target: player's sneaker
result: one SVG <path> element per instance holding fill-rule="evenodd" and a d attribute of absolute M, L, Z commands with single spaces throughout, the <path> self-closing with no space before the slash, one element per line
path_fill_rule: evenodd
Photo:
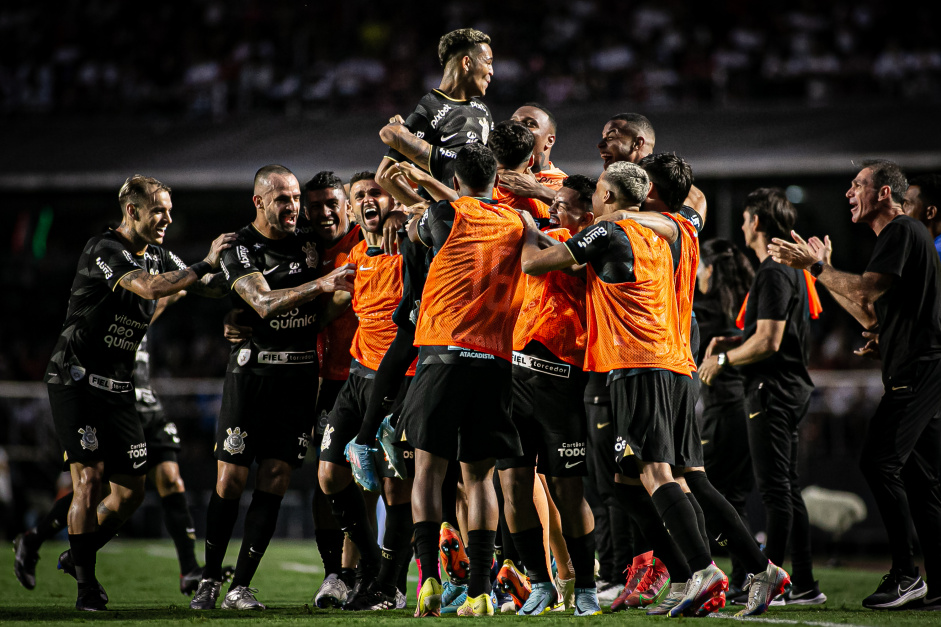
<path fill-rule="evenodd" d="M 378 492 L 380 488 L 379 477 L 375 467 L 375 461 L 373 456 L 377 450 L 366 445 L 357 444 L 354 437 L 346 446 L 344 452 L 346 459 L 350 462 L 354 479 L 359 484 L 365 489 L 372 492 Z"/>
<path fill-rule="evenodd" d="M 263 610 L 267 607 L 257 600 L 254 595 L 259 590 L 245 586 L 236 586 L 227 592 L 223 601 L 221 608 L 224 609 L 249 610 Z"/>
<path fill-rule="evenodd" d="M 74 578 L 76 578 L 76 572 L 70 549 L 68 549 L 62 553 L 61 553 L 57 561 L 57 569 L 60 570 Z M 103 604 L 107 604 L 109 602 L 109 598 L 101 583 L 96 581 L 99 595 Z"/>
<path fill-rule="evenodd" d="M 575 609 L 574 616 L 585 616 L 602 615 L 602 610 L 598 601 L 596 588 L 575 588 L 574 593 L 575 599 L 574 603 Z"/>
<path fill-rule="evenodd" d="M 401 591 L 397 589 L 395 597 L 395 609 L 401 610 L 406 608 L 407 604 L 407 598 L 405 594 Z"/>
<path fill-rule="evenodd" d="M 193 598 L 190 603 L 190 608 L 196 610 L 210 610 L 215 609 L 217 600 L 220 593 L 222 583 L 221 581 L 207 578 L 200 581 Z"/>
<path fill-rule="evenodd" d="M 671 578 L 668 571 L 661 560 L 654 558 L 654 562 L 644 575 L 634 592 L 629 597 L 626 604 L 631 607 L 643 607 L 660 603 L 670 591 Z"/>
<path fill-rule="evenodd" d="M 630 607 L 640 607 L 640 601 L 639 594 L 632 596 L 633 604 L 628 605 L 628 601 L 654 562 L 653 551 L 642 554 L 634 557 L 632 563 L 626 570 L 626 581 L 624 587 L 619 595 L 612 602 L 610 608 L 614 613 Z"/>
<path fill-rule="evenodd" d="M 85 611 L 103 611 L 107 610 L 106 604 L 106 600 L 102 598 L 99 590 L 100 584 L 96 581 L 96 586 L 79 587 L 75 608 L 78 610 Z"/>
<path fill-rule="evenodd" d="M 516 607 L 524 607 L 530 597 L 532 589 L 529 578 L 520 571 L 510 559 L 504 561 L 502 566 L 496 576 L 494 584 L 498 591 L 510 595 L 514 600 Z M 554 606 L 558 596 L 555 592 L 555 586 L 550 582 L 545 583 L 552 588 L 555 594 L 552 604 Z"/>
<path fill-rule="evenodd" d="M 180 589 L 181 593 L 187 596 L 191 596 L 197 590 L 203 574 L 203 567 L 198 566 L 186 574 L 180 574 Z"/>
<path fill-rule="evenodd" d="M 779 598 L 783 599 L 786 605 L 821 605 L 827 602 L 827 596 L 819 590 L 819 581 L 814 581 L 813 585 L 809 588 L 804 590 L 799 589 L 794 585 L 782 595 Z"/>
<path fill-rule="evenodd" d="M 475 597 L 467 597 L 462 605 L 457 609 L 457 616 L 494 616 L 494 608 L 489 594 L 484 593 Z"/>
<path fill-rule="evenodd" d="M 407 478 L 407 472 L 403 448 L 402 449 L 394 445 L 395 439 L 395 428 L 391 426 L 390 421 L 391 415 L 385 417 L 380 425 L 377 435 L 377 439 L 382 450 L 386 458 L 396 477 L 403 480 Z"/>
<path fill-rule="evenodd" d="M 688 583 L 686 593 L 681 601 L 669 611 L 669 616 L 674 617 L 682 615 L 695 615 L 706 608 L 711 599 L 726 591 L 728 587 L 728 577 L 712 562 L 709 566 L 694 573 Z"/>
<path fill-rule="evenodd" d="M 36 564 L 40 558 L 38 550 L 32 547 L 27 538 L 33 531 L 19 534 L 14 540 L 13 547 L 15 556 L 14 561 L 14 574 L 19 583 L 25 588 L 29 590 L 34 590 L 36 583 L 35 576 Z"/>
<path fill-rule="evenodd" d="M 349 589 L 344 581 L 338 577 L 337 573 L 330 573 L 324 580 L 318 590 L 313 600 L 313 604 L 317 607 L 322 609 L 327 608 L 340 608 L 348 599 L 349 593 Z"/>
<path fill-rule="evenodd" d="M 441 603 L 442 587 L 439 581 L 433 577 L 425 580 L 421 587 L 417 592 L 417 605 L 414 617 L 440 616 L 441 610 Z"/>
<path fill-rule="evenodd" d="M 353 611 L 370 611 L 395 609 L 396 605 L 396 599 L 395 595 L 384 594 L 377 582 L 373 581 L 366 590 L 362 592 L 351 602 L 346 603 L 343 607 L 344 610 Z"/>
<path fill-rule="evenodd" d="M 458 608 L 463 604 L 466 599 L 467 584 L 454 584 L 449 580 L 442 583 L 441 606 L 440 614 L 451 614 L 456 613 Z"/>
<path fill-rule="evenodd" d="M 557 592 L 554 585 L 550 582 L 540 582 L 532 584 L 530 593 L 517 614 L 523 616 L 535 616 L 542 615 L 548 612 L 555 606 L 557 599 Z M 504 563 L 513 563 L 508 560 Z"/>
<path fill-rule="evenodd" d="M 440 529 L 439 540 L 439 549 L 440 561 L 444 566 L 446 572 L 453 582 L 458 583 L 465 582 L 469 575 L 469 560 L 459 532 L 447 522 L 443 522 Z"/>
<path fill-rule="evenodd" d="M 738 612 L 735 616 L 748 616 L 759 615 L 765 612 L 776 597 L 785 593 L 790 589 L 791 583 L 788 573 L 781 568 L 770 562 L 765 571 L 757 574 L 749 574 L 748 579 L 742 588 L 748 592 L 748 598 L 745 609 Z"/>
<path fill-rule="evenodd" d="M 863 600 L 862 605 L 870 609 L 889 609 L 898 608 L 908 603 L 924 597 L 928 593 L 927 585 L 917 572 L 914 577 L 905 575 L 896 569 L 892 569 L 889 573 L 884 576 L 876 591 Z"/>
<path fill-rule="evenodd" d="M 674 583 L 670 584 L 667 592 L 659 602 L 649 607 L 646 611 L 646 615 L 667 615 L 681 602 L 685 595 L 689 581 L 682 583 Z"/>
<path fill-rule="evenodd" d="M 567 579 L 561 579 L 556 572 L 553 578 L 554 584 L 558 593 L 559 605 L 556 609 L 572 609 L 575 605 L 575 578 Z"/>

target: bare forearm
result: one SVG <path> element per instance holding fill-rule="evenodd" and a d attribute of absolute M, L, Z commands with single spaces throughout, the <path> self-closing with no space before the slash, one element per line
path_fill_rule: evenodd
<path fill-rule="evenodd" d="M 405 206 L 411 206 L 421 202 L 424 200 L 411 188 L 404 176 L 390 176 L 396 172 L 392 168 L 395 162 L 389 159 L 383 159 L 377 174 L 377 181 L 383 189 L 391 195 L 401 204 Z"/>
<path fill-rule="evenodd" d="M 222 272 L 212 274 L 207 274 L 197 281 L 191 286 L 190 291 L 199 296 L 216 299 L 225 297 L 229 292 L 228 285 Z"/>
<path fill-rule="evenodd" d="M 382 141 L 390 147 L 405 156 L 414 164 L 427 170 L 429 165 L 432 147 L 429 143 L 411 133 L 404 126 L 400 126 L 389 132 L 385 128 L 381 134 Z"/>
<path fill-rule="evenodd" d="M 727 351 L 728 364 L 736 366 L 745 365 L 765 360 L 775 354 L 777 350 L 771 338 L 767 338 L 759 335 L 754 335 L 739 346 Z"/>
<path fill-rule="evenodd" d="M 841 306 L 867 329 L 872 328 L 877 322 L 874 312 L 873 304 L 880 294 L 875 293 L 864 276 L 838 271 L 826 263 L 823 270 L 817 280 L 827 288 Z"/>
<path fill-rule="evenodd" d="M 153 275 L 142 269 L 131 272 L 124 276 L 118 283 L 121 287 L 146 299 L 155 300 L 175 294 L 182 290 L 190 287 L 196 283 L 197 279 L 196 272 L 189 268 Z"/>
<path fill-rule="evenodd" d="M 264 319 L 274 317 L 312 300 L 324 292 L 320 279 L 314 280 L 296 287 L 276 290 L 267 289 L 267 284 L 259 273 L 245 277 L 234 285 L 235 291 Z"/>

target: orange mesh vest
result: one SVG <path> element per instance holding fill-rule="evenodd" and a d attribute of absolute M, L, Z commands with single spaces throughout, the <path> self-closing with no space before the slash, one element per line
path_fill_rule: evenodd
<path fill-rule="evenodd" d="M 345 380 L 349 377 L 350 349 L 358 324 L 355 313 L 349 309 L 328 325 L 318 336 L 318 355 L 320 362 L 320 377 L 324 379 L 337 380 Z M 327 274 L 346 263 L 348 255 L 361 239 L 360 226 L 357 224 L 352 226 L 347 233 L 336 244 L 325 250 L 322 262 L 323 274 Z M 332 298 L 332 294 L 326 294 L 321 297 L 324 301 Z"/>
<path fill-rule="evenodd" d="M 543 344 L 558 358 L 579 368 L 583 368 L 587 335 L 585 308 L 586 283 L 582 279 L 557 270 L 540 276 L 523 275 L 520 282 L 523 289 L 523 302 L 514 330 L 513 348 L 517 351 L 522 350 L 533 339 Z M 571 233 L 566 229 L 544 230 L 544 234 L 563 243 L 571 238 Z"/>
<path fill-rule="evenodd" d="M 415 346 L 458 346 L 491 354 L 509 361 L 512 357 L 513 330 L 520 304 L 516 294 L 521 272 L 521 255 L 524 228 L 520 216 L 510 208 L 486 204 L 469 197 L 463 197 L 451 203 L 455 210 L 454 222 L 449 237 L 433 259 L 424 288 L 416 329 Z"/>
<path fill-rule="evenodd" d="M 514 208 L 522 211 L 526 211 L 531 214 L 533 218 L 549 219 L 548 205 L 536 199 L 522 197 L 499 187 L 494 187 L 493 192 L 493 199 L 499 204 Z"/>
<path fill-rule="evenodd" d="M 561 188 L 564 180 L 567 176 L 564 172 L 557 168 L 550 162 L 547 169 L 542 170 L 535 175 L 538 182 L 543 185 L 552 189 L 557 190 Z"/>
<path fill-rule="evenodd" d="M 677 302 L 681 336 L 688 355 L 690 370 L 694 372 L 697 370 L 695 360 L 691 353 L 690 343 L 691 321 L 700 255 L 698 233 L 693 223 L 678 215 L 667 213 L 662 213 L 667 217 L 676 222 L 681 240 L 681 253 L 679 262 L 674 271 L 674 286 Z"/>
<path fill-rule="evenodd" d="M 661 368 L 689 376 L 688 350 L 684 345 L 680 334 L 671 255 L 668 243 L 652 231 L 630 220 L 615 222 L 626 234 L 631 243 L 634 259 L 633 267 L 635 282 L 612 284 L 604 283 L 594 271 L 591 263 L 587 264 L 588 282 L 587 312 L 588 328 L 585 369 L 594 372 L 608 372 L 615 369 L 636 368 Z"/>

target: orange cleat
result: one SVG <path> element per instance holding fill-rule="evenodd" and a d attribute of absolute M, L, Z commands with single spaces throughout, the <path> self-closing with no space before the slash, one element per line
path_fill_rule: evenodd
<path fill-rule="evenodd" d="M 494 585 L 498 591 L 507 594 L 511 596 L 517 609 L 521 608 L 529 598 L 532 591 L 531 585 L 528 577 L 519 571 L 512 560 L 505 560 L 500 570 L 497 575 Z"/>
<path fill-rule="evenodd" d="M 460 535 L 448 522 L 442 522 L 439 537 L 439 556 L 445 570 L 453 583 L 457 584 L 466 582 L 469 575 L 469 560 Z"/>

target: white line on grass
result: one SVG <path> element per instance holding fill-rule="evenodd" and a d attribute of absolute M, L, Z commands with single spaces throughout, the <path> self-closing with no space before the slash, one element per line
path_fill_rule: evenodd
<path fill-rule="evenodd" d="M 819 621 L 799 621 L 795 620 L 761 617 L 738 617 L 730 614 L 720 613 L 713 613 L 709 614 L 709 618 L 729 619 L 747 622 L 757 622 L 773 624 L 798 625 L 811 625 L 817 627 L 868 627 L 861 625 L 857 625 L 849 623 L 839 623 Z"/>
<path fill-rule="evenodd" d="M 284 570 L 308 574 L 315 574 L 324 572 L 322 568 L 314 565 L 295 562 L 281 562 L 280 565 L 281 569 Z"/>

